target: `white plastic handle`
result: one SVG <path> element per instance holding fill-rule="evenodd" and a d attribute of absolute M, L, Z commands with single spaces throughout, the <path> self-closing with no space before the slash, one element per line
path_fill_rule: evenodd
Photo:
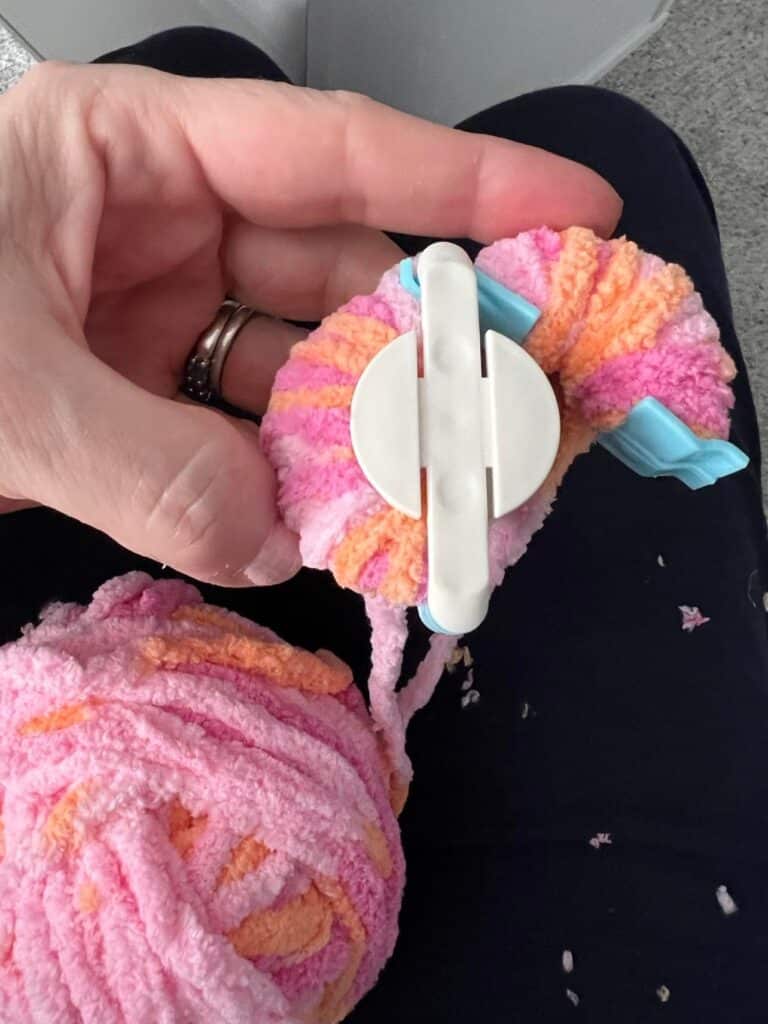
<path fill-rule="evenodd" d="M 560 422 L 557 400 L 545 374 L 523 348 L 499 333 L 487 331 L 484 346 L 487 376 L 483 375 L 476 278 L 471 262 L 462 249 L 450 243 L 437 243 L 427 248 L 417 262 L 421 290 L 423 379 L 417 378 L 418 338 L 414 331 L 395 339 L 372 360 L 357 383 L 351 406 L 351 434 L 354 451 L 366 477 L 387 502 L 415 519 L 421 515 L 421 466 L 427 469 L 428 606 L 433 619 L 447 632 L 461 634 L 476 628 L 486 615 L 491 590 L 488 553 L 488 515 L 502 516 L 525 502 L 541 486 L 552 465 L 559 446 Z"/>

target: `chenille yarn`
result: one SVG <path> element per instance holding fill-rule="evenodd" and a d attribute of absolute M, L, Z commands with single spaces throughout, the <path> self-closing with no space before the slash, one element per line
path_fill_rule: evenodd
<path fill-rule="evenodd" d="M 525 505 L 491 523 L 489 536 L 492 580 L 498 586 L 506 569 L 522 556 L 533 533 L 543 525 L 563 476 L 575 457 L 589 448 L 600 432 L 620 426 L 638 400 L 654 396 L 701 437 L 727 438 L 735 367 L 719 341 L 719 331 L 683 269 L 642 251 L 626 238 L 603 240 L 587 229 L 575 227 L 558 232 L 542 227 L 490 245 L 478 253 L 477 268 L 540 308 L 541 316 L 524 345 L 550 377 L 561 407 L 562 429 L 560 450 L 548 478 Z M 374 294 L 355 297 L 292 349 L 291 357 L 278 374 L 262 429 L 263 444 L 276 469 L 279 482 L 279 504 L 286 524 L 298 533 L 305 565 L 330 570 L 339 584 L 363 594 L 372 624 L 373 670 L 369 686 L 372 707 L 391 722 L 391 757 L 405 784 L 411 775 L 403 738 L 416 691 L 424 702 L 438 678 L 424 669 L 418 687 L 403 698 L 395 695 L 406 636 L 405 609 L 425 600 L 427 573 L 426 520 L 414 520 L 387 505 L 365 478 L 355 458 L 350 438 L 350 404 L 357 380 L 374 355 L 397 336 L 419 327 L 420 304 L 401 284 L 398 266 L 384 274 Z M 446 641 L 435 639 L 433 648 L 445 652 Z"/>
<path fill-rule="evenodd" d="M 302 652 L 240 617 L 203 604 L 197 589 L 178 581 L 154 582 L 139 572 L 103 585 L 89 606 L 52 605 L 19 641 L 0 650 L 0 779 L 2 783 L 2 859 L 0 863 L 0 1022 L 11 1024 L 41 1021 L 74 1024 L 334 1024 L 370 989 L 395 943 L 404 872 L 398 827 L 390 802 L 390 774 L 366 708 L 346 666 L 327 653 Z"/>

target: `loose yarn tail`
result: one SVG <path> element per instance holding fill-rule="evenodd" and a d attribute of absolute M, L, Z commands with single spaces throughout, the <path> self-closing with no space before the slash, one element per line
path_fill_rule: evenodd
<path fill-rule="evenodd" d="M 367 597 L 365 601 L 367 613 L 371 626 L 372 664 L 368 687 L 371 718 L 382 739 L 392 775 L 391 794 L 393 807 L 398 814 L 404 805 L 413 773 L 411 762 L 406 751 L 406 729 L 413 715 L 429 701 L 444 670 L 447 661 L 457 642 L 457 637 L 432 635 L 429 649 L 413 677 L 401 691 L 397 693 L 397 685 L 402 671 L 403 657 L 408 634 L 406 607 L 392 605 L 380 597 Z"/>
<path fill-rule="evenodd" d="M 447 663 L 458 642 L 459 637 L 440 634 L 432 634 L 429 649 L 409 683 L 398 693 L 397 697 L 403 722 L 406 729 L 413 715 L 429 702 L 444 671 Z"/>

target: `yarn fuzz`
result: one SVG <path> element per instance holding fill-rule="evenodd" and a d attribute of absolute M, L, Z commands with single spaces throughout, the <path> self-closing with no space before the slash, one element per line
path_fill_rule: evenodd
<path fill-rule="evenodd" d="M 405 873 L 397 823 L 389 801 L 390 776 L 366 708 L 346 666 L 325 651 L 309 655 L 240 617 L 205 605 L 194 587 L 137 573 L 104 584 L 88 606 L 50 605 L 37 626 L 0 651 L 0 793 L 2 797 L 2 860 L 0 864 L 0 1020 L 6 1024 L 44 1021 L 59 1024 L 335 1024 L 373 984 L 394 945 Z"/>

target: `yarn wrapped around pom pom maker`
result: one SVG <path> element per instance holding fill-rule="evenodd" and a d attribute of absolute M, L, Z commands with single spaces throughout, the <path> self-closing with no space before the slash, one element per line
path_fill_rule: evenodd
<path fill-rule="evenodd" d="M 601 239 L 588 229 L 576 226 L 558 232 L 544 226 L 495 242 L 480 251 L 473 265 L 460 247 L 442 241 L 387 270 L 371 294 L 354 296 L 297 346 L 277 375 L 259 436 L 278 477 L 278 506 L 287 526 L 298 534 L 304 566 L 331 571 L 337 583 L 362 595 L 370 623 L 372 659 L 367 691 L 375 728 L 382 737 L 392 777 L 393 805 L 402 807 L 413 774 L 404 739 L 413 714 L 428 702 L 460 635 L 477 628 L 487 613 L 490 594 L 546 521 L 568 467 L 596 441 L 642 476 L 674 475 L 695 489 L 746 466 L 747 458 L 727 441 L 735 365 L 720 343 L 718 327 L 683 269 L 643 250 L 626 238 Z M 413 678 L 400 685 L 411 607 L 431 631 L 429 649 Z"/>
<path fill-rule="evenodd" d="M 457 636 L 473 631 L 485 618 L 492 588 L 488 555 L 488 522 L 520 507 L 536 492 L 553 466 L 560 441 L 560 412 L 552 385 L 538 364 L 520 345 L 539 319 L 538 308 L 473 267 L 467 253 L 452 243 L 438 242 L 420 255 L 418 280 L 410 258 L 400 264 L 400 283 L 421 302 L 421 351 L 423 368 L 419 375 L 419 337 L 415 330 L 397 337 L 371 360 L 359 379 L 352 398 L 350 429 L 355 457 L 372 487 L 393 507 L 414 519 L 422 517 L 423 490 L 426 498 L 428 569 L 427 600 L 418 607 L 424 625 L 436 632 Z M 648 397 L 637 404 L 622 425 L 598 436 L 599 443 L 641 476 L 675 476 L 694 490 L 745 467 L 749 460 L 735 445 L 723 440 L 699 438 L 658 400 Z"/>

